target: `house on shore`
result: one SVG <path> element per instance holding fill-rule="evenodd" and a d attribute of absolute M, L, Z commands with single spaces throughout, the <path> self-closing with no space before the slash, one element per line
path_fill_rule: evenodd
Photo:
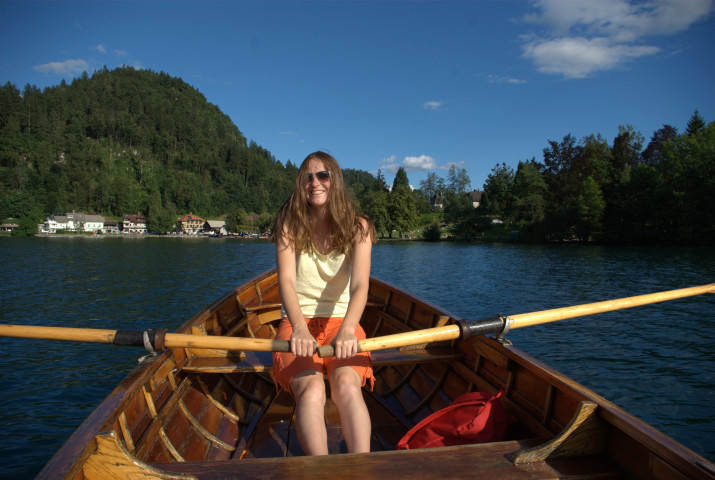
<path fill-rule="evenodd" d="M 482 201 L 483 192 L 479 190 L 474 190 L 468 193 L 469 199 L 473 208 L 478 208 L 480 205 Z"/>
<path fill-rule="evenodd" d="M 178 219 L 178 228 L 179 232 L 184 234 L 191 235 L 196 235 L 203 230 L 206 220 L 202 218 L 191 213 L 190 213 Z"/>
<path fill-rule="evenodd" d="M 222 236 L 227 235 L 226 222 L 221 220 L 207 220 L 203 227 L 203 233 L 208 235 L 217 236 Z"/>
<path fill-rule="evenodd" d="M 147 234 L 146 219 L 143 215 L 137 214 L 123 214 L 122 231 L 123 234 Z"/>
<path fill-rule="evenodd" d="M 73 221 L 69 219 L 66 215 L 62 214 L 56 214 L 48 217 L 44 222 L 40 230 L 41 233 L 52 233 L 52 234 L 65 231 L 74 231 L 74 225 Z"/>
<path fill-rule="evenodd" d="M 104 232 L 104 217 L 98 215 L 79 213 L 73 213 L 73 220 L 76 230 L 82 232 Z"/>
<path fill-rule="evenodd" d="M 101 215 L 86 214 L 82 212 L 73 212 L 69 213 L 54 214 L 48 217 L 40 226 L 40 233 L 76 232 L 104 232 L 104 219 Z"/>
<path fill-rule="evenodd" d="M 108 234 L 119 234 L 120 230 L 118 222 L 109 220 L 111 221 L 106 221 L 104 225 L 104 232 Z"/>
<path fill-rule="evenodd" d="M 8 222 L 10 223 L 6 223 L 0 224 L 0 233 L 11 233 L 14 229 L 19 227 L 20 226 L 16 223 Z"/>

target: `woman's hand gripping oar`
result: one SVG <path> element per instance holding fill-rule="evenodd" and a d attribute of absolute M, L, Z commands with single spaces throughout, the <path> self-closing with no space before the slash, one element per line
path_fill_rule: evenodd
<path fill-rule="evenodd" d="M 715 293 L 715 283 L 705 285 L 610 300 L 574 306 L 506 316 L 499 315 L 493 318 L 473 321 L 460 320 L 451 325 L 407 332 L 361 340 L 358 344 L 358 352 L 364 352 L 466 338 L 479 335 L 494 334 L 501 336 L 514 329 L 579 317 L 634 307 L 708 293 Z M 326 357 L 335 355 L 332 344 L 318 347 L 319 356 Z"/>

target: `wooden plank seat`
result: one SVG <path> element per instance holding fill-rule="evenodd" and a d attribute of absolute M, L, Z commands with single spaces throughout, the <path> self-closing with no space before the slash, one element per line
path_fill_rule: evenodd
<path fill-rule="evenodd" d="M 256 478 L 272 478 L 279 468 L 281 475 L 303 478 L 308 471 L 312 480 L 335 480 L 337 471 L 341 479 L 364 480 L 370 478 L 429 478 L 452 479 L 475 478 L 497 478 L 501 480 L 533 480 L 561 478 L 604 480 L 621 478 L 616 469 L 600 456 L 591 456 L 571 458 L 555 461 L 543 461 L 526 464 L 515 464 L 509 459 L 516 453 L 533 445 L 529 441 L 509 441 L 483 444 L 403 451 L 387 451 L 359 454 L 330 455 L 317 457 L 297 456 L 280 458 L 245 458 L 239 461 L 194 462 L 176 463 L 155 463 L 150 466 L 166 473 L 191 475 L 199 479 Z"/>
<path fill-rule="evenodd" d="M 268 352 L 246 352 L 237 359 L 228 357 L 208 356 L 204 357 L 198 356 L 189 359 L 181 368 L 185 372 L 204 373 L 218 373 L 225 374 L 240 373 L 263 372 L 270 373 L 272 369 L 272 354 Z M 403 349 L 395 349 L 371 352 L 373 368 L 389 365 L 411 364 L 429 362 L 441 362 L 454 360 L 460 358 L 463 354 L 448 347 L 435 347 L 437 348 Z"/>

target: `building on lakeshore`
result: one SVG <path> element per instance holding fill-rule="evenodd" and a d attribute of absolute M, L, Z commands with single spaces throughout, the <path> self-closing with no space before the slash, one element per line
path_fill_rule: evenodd
<path fill-rule="evenodd" d="M 104 232 L 104 219 L 101 215 L 86 214 L 82 212 L 77 212 L 73 211 L 69 213 L 64 213 L 54 214 L 50 216 L 41 224 L 39 229 L 40 233 L 77 232 Z"/>
<path fill-rule="evenodd" d="M 184 234 L 191 235 L 196 235 L 203 230 L 206 220 L 190 213 L 178 219 L 178 226 L 179 232 Z"/>
<path fill-rule="evenodd" d="M 86 232 L 104 232 L 104 217 L 97 215 L 78 213 L 73 213 L 73 222 L 77 231 Z"/>
<path fill-rule="evenodd" d="M 469 191 L 468 195 L 473 208 L 478 208 L 482 202 L 482 198 L 483 192 L 479 190 L 474 190 L 470 192 Z"/>
<path fill-rule="evenodd" d="M 16 223 L 2 223 L 4 224 L 0 224 L 0 233 L 11 233 L 16 227 L 17 229 L 19 225 Z"/>
<path fill-rule="evenodd" d="M 137 214 L 123 214 L 122 233 L 127 234 L 147 234 L 146 219 L 143 215 Z"/>
<path fill-rule="evenodd" d="M 66 214 L 57 214 L 47 217 L 47 218 L 42 225 L 41 229 L 41 233 L 56 233 L 59 231 L 74 231 L 74 225 L 73 220 L 69 219 Z"/>
<path fill-rule="evenodd" d="M 218 236 L 222 236 L 227 235 L 226 222 L 221 220 L 207 220 L 204 224 L 203 229 L 203 233 L 209 235 Z"/>
<path fill-rule="evenodd" d="M 109 220 L 111 221 L 106 221 L 104 224 L 104 232 L 108 234 L 119 234 L 120 230 L 118 222 Z"/>

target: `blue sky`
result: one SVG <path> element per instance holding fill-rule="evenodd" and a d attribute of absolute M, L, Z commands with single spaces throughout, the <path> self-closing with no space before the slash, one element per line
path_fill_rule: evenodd
<path fill-rule="evenodd" d="M 540 157 L 547 142 L 571 134 L 578 138 L 599 133 L 611 143 L 620 125 L 630 124 L 648 140 L 654 131 L 667 123 L 682 131 L 696 108 L 708 122 L 715 120 L 715 6 L 713 0 L 655 0 L 631 2 L 625 0 L 459 1 L 311 1 L 307 2 L 229 1 L 0 1 L 0 83 L 11 82 L 21 89 L 28 83 L 43 88 L 104 67 L 131 66 L 165 72 L 194 86 L 231 118 L 247 138 L 270 150 L 279 161 L 299 163 L 309 152 L 319 149 L 332 153 L 343 166 L 375 172 L 380 168 L 390 182 L 398 165 L 405 166 L 411 183 L 417 187 L 430 169 L 444 178 L 451 163 L 467 169 L 474 188 L 480 188 L 492 168 L 501 161 L 515 168 L 520 160 Z"/>

